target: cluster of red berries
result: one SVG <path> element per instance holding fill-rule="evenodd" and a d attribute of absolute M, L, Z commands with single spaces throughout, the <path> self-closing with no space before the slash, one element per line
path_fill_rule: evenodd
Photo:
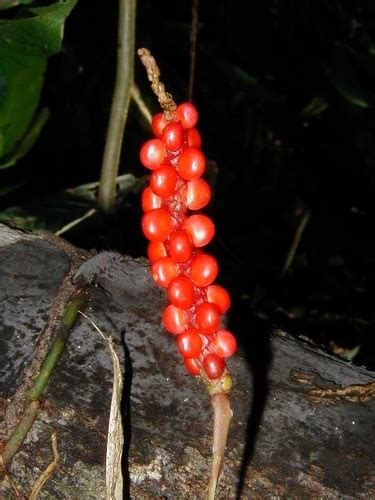
<path fill-rule="evenodd" d="M 159 286 L 166 288 L 169 304 L 163 312 L 163 322 L 167 331 L 176 335 L 178 348 L 184 359 L 185 366 L 192 375 L 199 375 L 203 369 L 208 379 L 216 379 L 223 374 L 226 366 L 224 359 L 232 355 L 237 348 L 235 336 L 226 329 L 221 328 L 221 315 L 227 311 L 230 305 L 230 296 L 224 288 L 213 283 L 218 273 L 217 259 L 201 250 L 214 237 L 215 227 L 210 217 L 203 214 L 189 212 L 202 209 L 209 203 L 211 196 L 210 186 L 202 177 L 206 167 L 205 157 L 201 150 L 201 135 L 195 127 L 198 120 L 198 112 L 191 103 L 182 103 L 169 120 L 161 113 L 156 114 L 152 121 L 152 129 L 156 137 L 146 142 L 141 148 L 140 159 L 143 165 L 152 171 L 149 184 L 142 193 L 142 206 L 144 213 L 142 220 L 143 233 L 150 242 L 148 248 L 152 277 Z"/>

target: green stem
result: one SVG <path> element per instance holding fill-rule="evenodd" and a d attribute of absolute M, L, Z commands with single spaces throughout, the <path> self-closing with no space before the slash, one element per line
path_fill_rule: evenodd
<path fill-rule="evenodd" d="M 35 380 L 32 388 L 28 391 L 27 396 L 28 400 L 33 400 L 39 398 L 47 385 L 53 370 L 57 363 L 65 345 L 67 336 L 73 325 L 77 316 L 79 310 L 85 302 L 86 294 L 85 290 L 81 290 L 76 294 L 74 295 L 65 310 L 60 323 L 56 337 L 46 357 L 43 362 L 39 373 Z"/>
<path fill-rule="evenodd" d="M 35 379 L 32 387 L 25 396 L 28 402 L 23 416 L 5 445 L 2 454 L 3 465 L 6 469 L 10 464 L 17 451 L 26 437 L 33 423 L 39 412 L 41 404 L 39 400 L 47 385 L 54 369 L 59 359 L 65 345 L 67 337 L 77 317 L 79 309 L 83 307 L 86 297 L 86 290 L 82 289 L 73 295 L 63 314 L 55 339 L 43 362 L 39 373 Z"/>
<path fill-rule="evenodd" d="M 118 174 L 119 165 L 124 129 L 128 113 L 130 99 L 133 82 L 135 45 L 135 32 L 136 0 L 119 0 L 118 48 L 117 53 L 117 69 L 115 85 L 103 158 L 99 185 L 98 200 L 100 208 L 106 212 L 112 212 L 115 206 L 116 196 L 116 178 Z"/>

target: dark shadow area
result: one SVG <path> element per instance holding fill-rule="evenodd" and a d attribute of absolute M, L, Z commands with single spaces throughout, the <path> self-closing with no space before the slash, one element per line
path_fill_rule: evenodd
<path fill-rule="evenodd" d="M 240 334 L 239 341 L 244 352 L 252 374 L 253 382 L 253 396 L 250 410 L 246 425 L 246 440 L 242 458 L 236 495 L 236 499 L 239 500 L 243 488 L 247 470 L 254 454 L 256 446 L 259 427 L 262 421 L 263 414 L 266 403 L 269 390 L 268 385 L 268 372 L 272 359 L 272 354 L 270 348 L 271 325 L 252 313 L 244 304 L 240 304 L 233 307 L 233 318 L 241 318 L 241 323 L 234 321 L 230 326 Z"/>

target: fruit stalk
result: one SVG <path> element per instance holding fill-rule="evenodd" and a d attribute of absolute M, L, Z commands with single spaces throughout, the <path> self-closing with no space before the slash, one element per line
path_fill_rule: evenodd
<path fill-rule="evenodd" d="M 230 405 L 229 399 L 226 393 L 221 392 L 214 395 L 211 401 L 214 412 L 214 427 L 212 453 L 212 465 L 209 485 L 208 490 L 208 500 L 213 500 L 214 498 L 217 484 L 222 474 L 225 449 L 230 422 L 233 415 Z"/>
<path fill-rule="evenodd" d="M 204 178 L 206 159 L 201 149 L 201 136 L 197 128 L 198 112 L 193 104 L 186 102 L 177 106 L 159 78 L 161 73 L 148 49 L 139 49 L 138 53 L 146 69 L 152 87 L 164 112 L 154 115 L 151 125 L 154 137 L 143 145 L 140 151 L 140 162 L 151 171 L 149 184 L 142 193 L 142 231 L 149 241 L 148 250 L 152 277 L 158 286 L 165 288 L 169 302 L 163 313 L 164 328 L 176 337 L 177 345 L 189 373 L 202 379 L 211 395 L 214 411 L 213 463 L 208 497 L 213 499 L 222 464 L 231 415 L 228 394 L 232 385 L 232 379 L 226 364 L 226 359 L 234 354 L 237 346 L 235 336 L 222 326 L 222 318 L 230 306 L 230 297 L 227 291 L 215 282 L 219 270 L 216 258 L 202 249 L 212 241 L 215 234 L 215 226 L 211 218 L 201 212 L 211 199 L 211 188 Z"/>

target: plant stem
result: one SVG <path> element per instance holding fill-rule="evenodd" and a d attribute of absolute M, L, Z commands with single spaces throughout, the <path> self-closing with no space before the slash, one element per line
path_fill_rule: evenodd
<path fill-rule="evenodd" d="M 95 214 L 98 211 L 94 208 L 91 208 L 82 216 L 70 222 L 55 232 L 55 236 L 60 236 L 82 222 L 83 221 L 88 218 Z"/>
<path fill-rule="evenodd" d="M 310 218 L 310 209 L 305 208 L 301 216 L 296 229 L 291 246 L 286 257 L 282 271 L 281 276 L 285 275 L 293 261 L 295 256 L 303 234 L 305 228 Z"/>
<path fill-rule="evenodd" d="M 192 0 L 192 18 L 190 38 L 190 70 L 188 92 L 188 97 L 189 101 L 193 101 L 193 94 L 195 74 L 196 58 L 197 33 L 198 31 L 198 12 L 199 0 Z"/>
<path fill-rule="evenodd" d="M 41 404 L 39 400 L 50 378 L 64 347 L 68 335 L 76 319 L 79 310 L 84 304 L 86 297 L 86 291 L 83 288 L 74 294 L 65 310 L 60 323 L 56 337 L 44 360 L 39 373 L 34 381 L 33 386 L 26 395 L 28 402 L 23 416 L 5 445 L 1 455 L 2 461 L 2 467 L 8 468 L 14 456 L 18 450 L 33 424 L 33 423 L 39 412 Z"/>
<path fill-rule="evenodd" d="M 117 66 L 115 86 L 110 115 L 99 183 L 98 202 L 101 209 L 106 212 L 112 212 L 115 206 L 116 194 L 116 178 L 118 174 L 119 165 L 124 129 L 128 113 L 130 99 L 133 82 L 134 65 L 135 33 L 136 0 L 119 0 L 118 48 L 117 53 Z"/>
<path fill-rule="evenodd" d="M 145 119 L 149 125 L 151 125 L 152 119 L 152 115 L 142 98 L 141 95 L 140 91 L 137 85 L 134 83 L 132 87 L 131 94 L 131 96 L 134 102 L 137 106 L 140 112 Z"/>
<path fill-rule="evenodd" d="M 73 296 L 64 312 L 54 341 L 42 365 L 39 373 L 34 381 L 33 387 L 28 392 L 26 397 L 30 400 L 34 400 L 40 397 L 48 383 L 54 368 L 64 348 L 67 336 L 73 325 L 77 316 L 79 310 L 84 304 L 86 296 L 86 291 L 82 289 Z"/>

